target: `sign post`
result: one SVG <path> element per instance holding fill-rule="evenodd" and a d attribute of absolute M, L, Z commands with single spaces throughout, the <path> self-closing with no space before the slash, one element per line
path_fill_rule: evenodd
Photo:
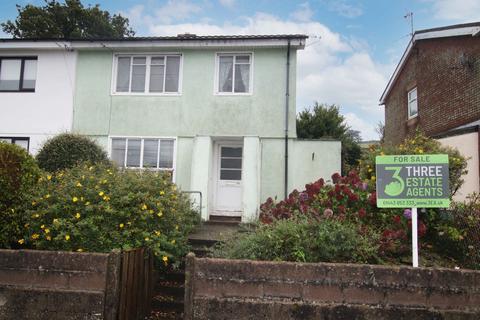
<path fill-rule="evenodd" d="M 411 208 L 412 238 L 412 261 L 413 267 L 418 267 L 418 215 L 417 208 L 436 208 L 449 207 L 450 203 L 449 190 L 449 176 L 448 155 L 442 154 L 434 155 L 402 155 L 376 156 L 376 174 L 377 206 L 381 208 Z"/>

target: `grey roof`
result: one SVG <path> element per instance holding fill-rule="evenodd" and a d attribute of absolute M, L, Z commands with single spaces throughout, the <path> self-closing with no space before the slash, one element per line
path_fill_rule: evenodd
<path fill-rule="evenodd" d="M 424 29 L 415 31 L 415 34 L 419 34 L 426 33 L 434 31 L 441 31 L 455 29 L 467 27 L 480 27 L 480 22 L 474 22 L 472 23 L 468 23 L 452 25 L 440 27 L 432 28 L 428 29 Z"/>
<path fill-rule="evenodd" d="M 210 40 L 278 40 L 301 39 L 306 39 L 309 37 L 304 34 L 289 34 L 267 35 L 206 35 L 202 36 L 193 34 L 185 33 L 187 34 L 179 34 L 176 36 L 141 37 L 111 38 L 79 38 L 75 39 L 61 38 L 0 38 L 0 42 L 25 41 L 55 41 L 86 42 L 116 41 L 123 42 L 146 41 L 166 41 L 173 40 L 171 41 Z"/>

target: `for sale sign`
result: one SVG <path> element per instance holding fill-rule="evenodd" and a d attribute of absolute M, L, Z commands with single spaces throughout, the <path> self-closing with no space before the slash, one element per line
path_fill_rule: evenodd
<path fill-rule="evenodd" d="M 400 155 L 378 156 L 376 158 L 377 196 L 377 207 L 404 208 L 429 208 L 449 207 L 450 203 L 449 196 L 449 176 L 448 155 L 440 154 L 434 155 Z"/>

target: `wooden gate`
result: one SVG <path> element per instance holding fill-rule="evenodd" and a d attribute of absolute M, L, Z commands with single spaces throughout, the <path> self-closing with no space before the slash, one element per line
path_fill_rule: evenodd
<path fill-rule="evenodd" d="M 122 251 L 120 275 L 120 292 L 118 314 L 118 320 L 140 320 L 150 313 L 151 307 L 151 302 L 153 286 L 153 258 L 151 252 L 147 249 L 141 248 Z"/>

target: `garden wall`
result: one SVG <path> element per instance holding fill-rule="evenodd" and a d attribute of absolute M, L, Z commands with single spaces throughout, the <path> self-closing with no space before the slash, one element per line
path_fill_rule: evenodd
<path fill-rule="evenodd" d="M 135 251 L 104 253 L 83 253 L 25 250 L 0 250 L 0 320 L 21 319 L 47 319 L 52 320 L 59 319 L 104 319 L 108 320 L 125 319 L 140 319 L 136 313 L 146 312 L 145 307 L 141 306 L 121 291 L 137 293 L 138 289 L 142 289 L 148 295 L 148 287 L 143 286 L 143 280 L 148 278 L 148 272 L 138 272 L 151 267 L 149 259 L 143 261 L 143 248 Z M 128 310 L 119 308 L 121 301 L 128 306 Z M 138 301 L 145 300 L 146 296 L 139 296 Z M 132 262 L 132 253 L 138 258 Z"/>
<path fill-rule="evenodd" d="M 188 254 L 187 259 L 186 274 L 185 319 L 274 319 L 278 320 L 289 319 L 407 319 L 411 320 L 424 319 L 480 319 L 480 272 L 475 271 L 381 266 L 324 263 L 312 264 L 195 258 L 194 254 Z"/>

